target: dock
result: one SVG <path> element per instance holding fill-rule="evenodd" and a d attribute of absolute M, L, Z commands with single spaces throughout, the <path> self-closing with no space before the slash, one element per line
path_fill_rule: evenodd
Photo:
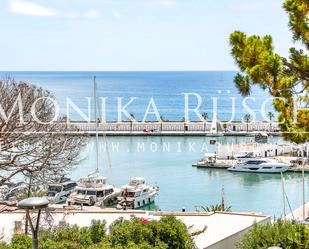
<path fill-rule="evenodd" d="M 196 163 L 191 166 L 194 167 L 204 169 L 222 169 L 226 170 L 236 163 L 236 161 L 234 160 L 218 160 L 218 162 L 211 164 L 200 164 Z M 285 172 L 294 173 L 302 173 L 303 169 L 303 167 L 301 166 L 293 166 L 295 167 L 291 167 Z M 304 171 L 305 173 L 309 173 L 309 165 L 307 164 L 306 163 Z"/>

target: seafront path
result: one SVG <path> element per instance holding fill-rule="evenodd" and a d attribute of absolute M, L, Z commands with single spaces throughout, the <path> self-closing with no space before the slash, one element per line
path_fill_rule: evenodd
<path fill-rule="evenodd" d="M 216 127 L 218 133 L 228 136 L 239 136 L 252 135 L 262 133 L 266 133 L 274 135 L 280 135 L 280 132 L 273 132 L 278 130 L 278 123 L 270 123 L 266 121 L 257 121 L 248 123 L 239 121 L 228 122 L 220 121 L 215 125 L 211 122 L 179 122 L 175 121 L 155 122 L 135 122 L 125 121 L 121 122 L 111 121 L 106 122 L 98 122 L 98 133 L 115 136 L 119 135 L 122 136 L 146 135 L 163 136 L 204 136 L 210 133 L 213 133 L 213 127 Z M 96 131 L 96 126 L 94 121 L 90 122 L 84 122 L 72 121 L 69 123 L 62 123 L 67 126 L 67 132 L 74 134 L 81 134 L 94 135 Z"/>

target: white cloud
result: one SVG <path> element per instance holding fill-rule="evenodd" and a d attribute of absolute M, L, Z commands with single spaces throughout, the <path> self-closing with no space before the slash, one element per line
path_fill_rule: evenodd
<path fill-rule="evenodd" d="M 251 11 L 256 11 L 263 10 L 265 8 L 265 4 L 264 4 L 261 2 L 258 2 L 254 3 L 247 3 L 231 4 L 230 6 L 233 11 L 238 11 L 242 12 Z M 278 6 L 278 4 L 274 3 L 269 3 L 268 5 L 267 3 L 267 8 L 277 8 Z"/>
<path fill-rule="evenodd" d="M 158 0 L 157 3 L 161 5 L 168 6 L 173 6 L 177 4 L 177 1 L 175 0 Z"/>
<path fill-rule="evenodd" d="M 88 11 L 84 13 L 83 17 L 88 18 L 96 18 L 100 17 L 100 12 L 94 9 L 92 9 L 88 10 Z"/>
<path fill-rule="evenodd" d="M 19 0 L 10 0 L 9 3 L 9 10 L 14 13 L 26 15 L 39 16 L 48 17 L 55 16 L 57 15 L 57 11 L 53 9 L 49 8 L 43 6 L 29 1 Z"/>
<path fill-rule="evenodd" d="M 76 18 L 80 17 L 80 14 L 78 12 L 72 11 L 68 11 L 70 12 L 64 12 L 66 13 L 62 14 L 63 17 L 68 18 Z"/>
<path fill-rule="evenodd" d="M 121 16 L 121 14 L 117 11 L 113 11 L 112 13 L 113 17 L 118 18 L 122 17 Z"/>

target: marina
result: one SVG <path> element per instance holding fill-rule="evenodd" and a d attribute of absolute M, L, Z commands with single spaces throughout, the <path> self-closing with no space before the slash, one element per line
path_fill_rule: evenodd
<path fill-rule="evenodd" d="M 194 163 L 206 153 L 213 155 L 220 147 L 224 149 L 228 146 L 243 144 L 242 149 L 247 144 L 252 143 L 252 137 L 219 137 L 216 144 L 209 143 L 214 138 L 208 137 L 180 137 L 168 136 L 148 138 L 144 136 L 124 137 L 118 136 L 105 138 L 100 135 L 98 149 L 100 157 L 98 162 L 99 170 L 108 180 L 109 185 L 119 188 L 127 184 L 132 177 L 141 176 L 146 179 L 149 186 L 159 186 L 160 192 L 152 205 L 144 207 L 144 209 L 168 211 L 181 211 L 184 206 L 188 212 L 202 210 L 201 206 L 207 206 L 221 202 L 221 190 L 223 185 L 225 190 L 225 198 L 227 205 L 232 207 L 232 211 L 243 212 L 257 212 L 273 216 L 279 217 L 284 213 L 281 199 L 281 177 L 277 174 L 263 174 L 230 172 L 226 170 L 227 166 L 221 165 L 217 167 L 201 168 L 191 167 Z M 95 137 L 88 137 L 87 145 L 81 154 L 79 164 L 69 176 L 73 181 L 77 182 L 94 170 L 96 163 L 96 141 Z M 302 175 L 290 170 L 284 173 L 287 194 L 290 200 L 293 210 L 300 206 L 302 198 L 300 191 L 302 184 Z M 289 148 L 280 137 L 269 137 L 269 146 L 280 147 L 283 153 Z M 305 189 L 309 189 L 308 174 L 305 174 Z M 302 167 L 300 164 L 297 171 L 301 172 Z M 223 158 L 222 163 L 228 161 Z M 231 164 L 234 160 L 228 160 Z M 266 191 L 272 188 L 272 192 Z"/>
<path fill-rule="evenodd" d="M 278 217 L 282 215 L 283 211 L 281 199 L 281 180 L 280 175 L 272 174 L 259 174 L 230 172 L 224 169 L 211 168 L 207 169 L 191 167 L 194 163 L 206 153 L 214 153 L 218 149 L 218 144 L 214 145 L 210 144 L 211 137 L 155 137 L 151 138 L 142 136 L 132 137 L 117 137 L 99 137 L 99 153 L 106 153 L 105 143 L 109 144 L 108 149 L 110 156 L 111 166 L 106 157 L 100 158 L 100 171 L 108 178 L 110 183 L 120 186 L 127 184 L 129 178 L 139 175 L 144 177 L 150 185 L 156 185 L 160 187 L 160 192 L 155 202 L 156 208 L 165 211 L 179 211 L 184 207 L 189 211 L 200 210 L 200 206 L 205 206 L 221 202 L 221 187 L 224 186 L 227 205 L 232 206 L 232 211 L 253 212 L 258 212 Z M 301 188 L 301 174 L 292 172 L 285 172 L 286 188 L 293 209 L 297 208 L 301 202 L 301 193 L 295 190 Z M 77 179 L 91 171 L 95 156 L 94 151 L 95 142 L 94 138 L 90 137 L 88 146 L 82 154 L 83 159 L 77 169 L 72 172 L 71 179 Z M 253 139 L 249 137 L 224 137 L 216 139 L 222 144 L 248 143 Z M 273 137 L 269 139 L 269 144 L 286 144 L 280 137 Z M 306 189 L 309 187 L 308 177 L 306 173 Z M 269 188 L 273 189 L 273 193 L 267 192 Z"/>
<path fill-rule="evenodd" d="M 1 52 L 0 80 L 0 249 L 242 249 L 309 249 L 309 0 L 282 0 L 186 1 L 182 0 L 84 1 L 2 0 L 0 6 L 0 26 L 4 37 L 0 41 Z"/>

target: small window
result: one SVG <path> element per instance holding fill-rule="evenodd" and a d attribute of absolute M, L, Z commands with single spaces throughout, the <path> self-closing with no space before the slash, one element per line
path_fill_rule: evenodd
<path fill-rule="evenodd" d="M 92 195 L 96 196 L 96 191 L 93 191 L 89 190 L 91 191 L 87 191 L 87 195 Z"/>
<path fill-rule="evenodd" d="M 138 202 L 138 206 L 140 206 L 140 202 Z"/>

